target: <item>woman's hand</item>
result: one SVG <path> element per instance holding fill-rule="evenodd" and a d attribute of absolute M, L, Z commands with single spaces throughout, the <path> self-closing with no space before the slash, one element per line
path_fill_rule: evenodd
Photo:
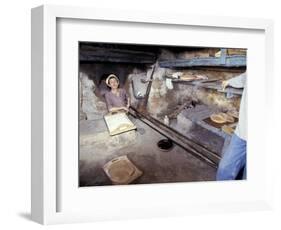
<path fill-rule="evenodd" d="M 128 108 L 126 107 L 121 107 L 121 109 L 126 111 L 127 112 L 128 112 Z"/>
<path fill-rule="evenodd" d="M 128 110 L 130 106 L 130 98 L 128 98 L 127 106 Z"/>
<path fill-rule="evenodd" d="M 119 112 L 123 110 L 124 111 L 125 109 L 125 111 L 129 110 L 125 107 L 114 107 L 110 109 L 109 112 Z"/>

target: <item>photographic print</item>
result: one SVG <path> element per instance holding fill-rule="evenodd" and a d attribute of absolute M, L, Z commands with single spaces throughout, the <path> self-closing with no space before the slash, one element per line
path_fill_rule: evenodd
<path fill-rule="evenodd" d="M 79 42 L 79 74 L 78 78 L 79 84 L 79 187 L 92 186 L 140 184 L 233 180 L 246 179 L 247 114 L 246 87 L 247 49 L 243 48 L 207 47 L 189 47 L 86 42 Z"/>

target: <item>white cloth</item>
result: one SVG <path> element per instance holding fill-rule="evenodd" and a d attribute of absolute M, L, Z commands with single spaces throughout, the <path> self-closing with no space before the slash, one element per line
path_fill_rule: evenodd
<path fill-rule="evenodd" d="M 173 90 L 173 86 L 172 79 L 166 78 L 166 84 L 167 88 L 171 90 L 172 88 Z"/>
<path fill-rule="evenodd" d="M 229 80 L 228 79 L 228 84 L 233 87 L 238 88 L 244 88 L 243 93 L 241 98 L 239 114 L 239 121 L 235 131 L 235 134 L 244 140 L 247 141 L 247 73 L 244 73 L 240 75 Z"/>

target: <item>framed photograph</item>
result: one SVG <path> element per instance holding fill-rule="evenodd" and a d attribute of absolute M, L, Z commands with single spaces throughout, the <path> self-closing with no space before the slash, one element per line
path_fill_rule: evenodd
<path fill-rule="evenodd" d="M 186 15 L 168 15 L 157 12 L 131 12 L 47 5 L 32 9 L 32 201 L 31 208 L 33 220 L 43 224 L 49 224 L 133 218 L 160 217 L 213 212 L 265 210 L 271 208 L 272 179 L 271 174 L 271 140 L 268 135 L 274 103 L 272 99 L 273 71 L 273 24 L 270 20 Z M 239 148 L 244 155 L 239 162 L 228 157 Z M 259 128 L 263 132 L 257 132 L 257 123 Z"/>

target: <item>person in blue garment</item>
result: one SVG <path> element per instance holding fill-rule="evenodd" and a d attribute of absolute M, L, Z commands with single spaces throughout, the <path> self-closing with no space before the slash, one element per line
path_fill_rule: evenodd
<path fill-rule="evenodd" d="M 242 74 L 228 80 L 222 82 L 222 87 L 224 91 L 228 85 L 237 88 L 244 88 L 243 93 L 241 98 L 239 114 L 239 121 L 234 133 L 231 138 L 230 144 L 227 149 L 223 155 L 218 168 L 216 176 L 216 180 L 235 180 L 240 171 L 244 168 L 243 173 L 243 179 L 246 179 L 246 164 L 247 142 L 247 86 L 246 82 L 247 74 L 246 72 Z"/>

